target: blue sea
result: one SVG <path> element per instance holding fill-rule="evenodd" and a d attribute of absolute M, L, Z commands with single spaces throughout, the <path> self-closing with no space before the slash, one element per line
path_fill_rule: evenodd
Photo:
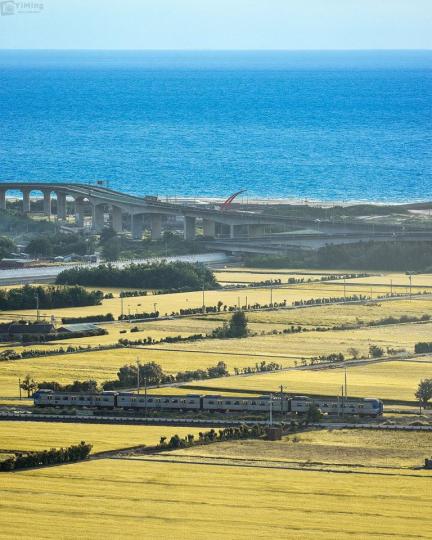
<path fill-rule="evenodd" d="M 0 51 L 0 181 L 68 181 L 92 183 L 102 179 L 112 188 L 132 193 L 174 196 L 224 196 L 241 189 L 247 189 L 249 197 L 286 198 L 328 200 L 410 201 L 432 199 L 432 51 L 344 52 L 256 52 Z"/>

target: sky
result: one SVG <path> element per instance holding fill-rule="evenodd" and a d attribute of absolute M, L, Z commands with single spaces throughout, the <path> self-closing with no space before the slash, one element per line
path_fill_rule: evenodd
<path fill-rule="evenodd" d="M 212 50 L 231 49 L 249 50 L 268 49 L 432 49 L 432 0 L 34 0 L 16 1 L 14 6 L 0 0 L 0 11 L 14 11 L 11 15 L 0 15 L 0 49 L 208 49 Z M 28 14 L 28 3 L 34 3 L 34 12 Z"/>

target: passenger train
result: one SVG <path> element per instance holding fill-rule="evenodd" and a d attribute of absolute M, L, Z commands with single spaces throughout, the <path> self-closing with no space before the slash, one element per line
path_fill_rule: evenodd
<path fill-rule="evenodd" d="M 330 415 L 352 415 L 376 417 L 383 414 L 383 402 L 375 398 L 367 398 L 352 400 L 313 398 L 305 396 L 283 397 L 277 394 L 252 397 L 190 394 L 186 395 L 146 395 L 132 393 L 107 391 L 93 394 L 58 392 L 40 389 L 33 394 L 35 407 L 54 407 L 93 408 L 101 410 L 162 410 L 232 412 L 276 412 L 305 414 L 312 405 L 316 405 L 322 413 L 326 413 Z"/>

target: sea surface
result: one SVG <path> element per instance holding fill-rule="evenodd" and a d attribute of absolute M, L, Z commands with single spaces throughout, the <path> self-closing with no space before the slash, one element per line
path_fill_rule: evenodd
<path fill-rule="evenodd" d="M 359 200 L 380 201 L 432 200 L 432 51 L 344 52 L 200 52 L 0 51 L 0 181 L 69 181 L 91 183 L 104 179 L 111 188 L 142 195 L 220 197 L 245 188 L 249 197 L 311 199 L 335 201 Z"/>

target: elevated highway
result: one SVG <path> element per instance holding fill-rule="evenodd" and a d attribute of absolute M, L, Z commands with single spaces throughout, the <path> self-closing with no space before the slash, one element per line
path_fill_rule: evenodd
<path fill-rule="evenodd" d="M 155 240 L 161 238 L 163 226 L 167 221 L 182 222 L 185 240 L 193 240 L 196 235 L 197 221 L 201 225 L 204 238 L 215 249 L 222 249 L 227 251 L 272 253 L 292 247 L 315 249 L 327 244 L 348 243 L 371 240 L 400 241 L 432 240 L 432 232 L 423 229 L 406 228 L 402 225 L 377 224 L 359 221 L 337 220 L 324 220 L 273 215 L 263 212 L 219 208 L 211 205 L 182 202 L 165 202 L 150 196 L 135 196 L 97 185 L 70 182 L 56 183 L 32 182 L 0 182 L 0 209 L 6 209 L 8 202 L 7 192 L 21 192 L 23 213 L 30 213 L 36 194 L 43 199 L 43 213 L 49 217 L 54 216 L 58 222 L 65 225 L 73 223 L 76 227 L 89 228 L 95 232 L 101 232 L 108 224 L 119 234 L 128 226 L 134 239 L 142 239 L 145 223 L 151 231 L 151 237 Z M 289 232 L 267 235 L 270 229 Z M 57 210 L 53 215 L 53 199 Z"/>

